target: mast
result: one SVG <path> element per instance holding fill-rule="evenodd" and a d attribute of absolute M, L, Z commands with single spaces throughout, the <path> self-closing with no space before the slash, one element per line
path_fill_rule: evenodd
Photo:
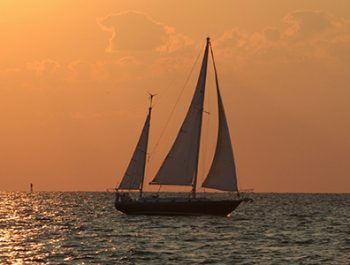
<path fill-rule="evenodd" d="M 144 173 L 141 178 L 140 188 L 140 192 L 139 197 L 142 198 L 143 192 L 144 183 L 145 171 L 147 160 L 147 153 L 148 147 L 149 133 L 148 135 L 145 148 L 146 152 L 146 160 L 145 162 L 143 171 Z M 150 103 L 149 108 L 148 116 L 149 118 L 149 122 L 150 122 L 152 109 L 152 105 L 153 97 L 157 95 L 156 94 L 152 94 L 148 92 L 149 96 Z M 150 127 L 150 123 L 149 124 Z"/>
<path fill-rule="evenodd" d="M 196 165 L 192 187 L 192 197 L 195 198 L 196 198 L 196 190 L 198 175 L 199 163 L 200 145 L 201 139 L 202 123 L 203 109 L 203 105 L 202 103 L 200 114 L 200 118 L 199 129 L 198 137 L 197 142 L 198 140 L 197 146 L 198 146 L 197 150 L 196 159 Z M 206 46 L 206 51 L 207 53 L 210 45 L 210 39 L 208 36 L 206 40 L 207 41 Z M 205 86 L 204 84 L 203 93 L 204 94 Z M 203 102 L 204 104 L 204 95 L 203 96 Z M 208 61 L 208 56 L 207 59 Z"/>

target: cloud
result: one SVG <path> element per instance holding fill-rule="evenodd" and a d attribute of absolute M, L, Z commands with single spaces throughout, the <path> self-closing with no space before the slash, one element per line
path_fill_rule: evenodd
<path fill-rule="evenodd" d="M 174 28 L 157 21 L 156 21 L 146 14 L 141 12 L 133 11 L 127 11 L 115 14 L 111 14 L 103 18 L 98 18 L 97 21 L 101 28 L 101 29 L 110 33 L 109 43 L 106 49 L 109 52 L 133 51 L 140 52 L 153 51 L 168 52 L 172 52 L 184 46 L 193 44 L 192 40 L 184 35 L 176 32 Z"/>
<path fill-rule="evenodd" d="M 80 82 L 82 81 L 91 82 L 91 81 L 95 75 L 96 70 L 95 68 L 95 64 L 91 63 L 87 61 L 79 60 L 71 62 L 70 62 L 67 67 L 69 71 L 69 73 L 67 77 L 67 80 L 71 82 Z"/>
<path fill-rule="evenodd" d="M 35 72 L 37 75 L 42 76 L 47 75 L 51 75 L 56 73 L 60 70 L 61 66 L 59 63 L 53 60 L 49 59 L 45 59 L 43 60 L 35 61 L 27 63 L 26 68 Z"/>
<path fill-rule="evenodd" d="M 276 28 L 268 27 L 269 28 L 265 28 L 263 31 L 264 38 L 269 41 L 276 42 L 276 41 L 280 40 L 281 36 L 281 35 L 280 31 Z"/>
<path fill-rule="evenodd" d="M 312 62 L 326 65 L 330 67 L 337 62 L 347 63 L 350 52 L 350 25 L 349 21 L 335 17 L 325 12 L 319 11 L 296 11 L 288 14 L 282 19 L 283 27 L 268 27 L 249 34 L 237 28 L 231 29 L 223 33 L 216 43 L 220 53 L 227 58 L 234 59 L 234 64 L 241 66 L 254 63 L 260 63 L 266 65 L 279 62 L 283 64 L 294 63 Z"/>
<path fill-rule="evenodd" d="M 194 41 L 185 35 L 177 32 L 174 28 L 167 26 L 166 29 L 168 37 L 165 43 L 157 49 L 157 51 L 162 52 L 170 53 L 175 52 L 181 49 L 188 48 L 192 49 L 195 44 Z"/>
<path fill-rule="evenodd" d="M 122 50 L 132 50 L 141 51 L 154 50 L 165 43 L 167 36 L 166 28 L 160 23 L 153 20 L 147 15 L 144 13 L 133 11 L 129 11 L 108 15 L 107 17 L 98 19 L 98 23 L 102 29 L 111 33 L 107 50 L 110 52 Z"/>
<path fill-rule="evenodd" d="M 350 62 L 350 35 L 348 39 L 343 39 L 334 41 L 333 43 L 334 44 L 330 46 L 329 49 L 330 54 L 334 57 L 339 58 L 344 60 L 344 62 Z"/>
<path fill-rule="evenodd" d="M 218 47 L 221 48 L 239 48 L 243 47 L 247 44 L 248 36 L 248 35 L 237 28 L 234 28 L 223 33 L 222 36 L 217 39 L 213 44 L 213 45 Z"/>
<path fill-rule="evenodd" d="M 181 73 L 185 67 L 192 64 L 195 56 L 199 50 L 199 43 L 195 43 L 192 39 L 163 23 L 154 20 L 144 13 L 133 11 L 129 11 L 116 14 L 112 14 L 98 20 L 100 27 L 110 33 L 109 51 L 118 52 L 118 56 L 108 56 L 95 61 L 78 60 L 65 64 L 49 59 L 39 60 L 27 63 L 24 67 L 0 70 L 0 84 L 4 86 L 23 87 L 31 83 L 33 87 L 44 87 L 63 86 L 67 84 L 85 83 L 114 85 L 118 83 L 132 81 L 149 80 L 155 77 L 170 76 L 174 73 Z M 237 28 L 229 29 L 222 33 L 220 37 L 213 41 L 216 57 L 228 66 L 228 70 L 244 71 L 248 68 L 255 69 L 261 66 L 312 63 L 329 67 L 339 62 L 349 66 L 350 42 L 350 25 L 349 21 L 335 17 L 327 13 L 319 11 L 294 11 L 282 18 L 283 26 L 267 27 L 255 32 L 249 33 Z"/>
<path fill-rule="evenodd" d="M 49 87 L 54 88 L 60 86 L 64 83 L 64 80 L 69 70 L 58 62 L 50 59 L 43 59 L 41 60 L 37 60 L 26 63 L 24 66 L 13 69 L 0 69 L 0 84 L 3 89 L 8 88 L 15 88 L 44 89 Z"/>
<path fill-rule="evenodd" d="M 130 80 L 138 80 L 150 77 L 150 73 L 149 70 L 150 66 L 144 62 L 132 56 L 126 56 L 119 59 L 114 59 L 97 62 L 95 65 L 96 73 L 96 79 L 105 82 L 122 82 Z"/>
<path fill-rule="evenodd" d="M 328 13 L 320 11 L 297 11 L 289 14 L 283 20 L 288 26 L 284 32 L 282 32 L 283 36 L 282 42 L 277 44 L 280 46 L 284 45 L 285 49 L 292 50 L 296 53 L 301 54 L 309 60 L 315 60 L 321 63 L 332 65 L 337 62 L 348 63 L 347 55 L 349 51 L 350 43 L 350 21 L 336 17 Z"/>
<path fill-rule="evenodd" d="M 320 11 L 297 11 L 290 13 L 284 18 L 284 22 L 290 25 L 285 33 L 286 36 L 291 37 L 302 39 L 309 38 L 322 33 L 332 28 L 334 24 L 330 15 L 324 12 Z"/>

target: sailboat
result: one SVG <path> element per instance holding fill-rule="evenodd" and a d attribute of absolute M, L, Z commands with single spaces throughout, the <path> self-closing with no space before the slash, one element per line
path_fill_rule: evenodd
<path fill-rule="evenodd" d="M 210 39 L 207 38 L 199 76 L 193 97 L 187 113 L 175 141 L 150 185 L 159 185 L 192 186 L 190 197 L 164 197 L 154 196 L 146 197 L 143 193 L 145 170 L 147 158 L 147 151 L 152 109 L 152 101 L 154 95 L 150 94 L 150 104 L 144 127 L 127 169 L 116 191 L 115 207 L 119 211 L 126 214 L 141 215 L 210 215 L 227 216 L 242 203 L 251 199 L 241 197 L 238 191 L 236 169 L 229 130 L 219 86 L 217 71 Z M 209 54 L 211 55 L 214 69 L 218 107 L 218 136 L 213 160 L 207 176 L 201 187 L 236 193 L 235 197 L 216 199 L 197 196 L 197 182 L 203 111 L 208 60 Z M 139 190 L 139 198 L 133 198 L 124 190 Z"/>

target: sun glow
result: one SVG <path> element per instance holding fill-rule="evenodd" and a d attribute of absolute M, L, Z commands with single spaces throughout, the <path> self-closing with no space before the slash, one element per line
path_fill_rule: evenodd
<path fill-rule="evenodd" d="M 350 126 L 348 116 L 349 110 L 349 48 L 350 2 L 341 1 L 335 5 L 330 1 L 249 1 L 224 1 L 219 5 L 204 1 L 152 1 L 152 3 L 123 1 L 79 1 L 1 0 L 0 5 L 0 101 L 1 145 L 0 190 L 27 190 L 29 183 L 34 183 L 38 190 L 103 190 L 114 187 L 120 180 L 129 160 L 148 108 L 147 91 L 160 94 L 151 125 L 150 147 L 156 143 L 178 95 L 207 36 L 211 36 L 220 75 L 220 82 L 232 138 L 241 188 L 253 188 L 257 191 L 347 192 L 349 187 L 347 154 L 350 147 L 349 136 Z M 154 156 L 148 172 L 149 180 L 153 177 L 173 140 L 187 109 L 196 81 L 195 77 L 186 87 L 159 153 Z M 210 141 L 216 141 L 214 133 L 209 135 Z M 204 172 L 210 166 L 203 165 Z"/>

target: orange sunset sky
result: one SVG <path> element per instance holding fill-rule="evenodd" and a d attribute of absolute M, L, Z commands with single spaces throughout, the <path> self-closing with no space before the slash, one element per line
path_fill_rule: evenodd
<path fill-rule="evenodd" d="M 200 66 L 198 60 L 186 86 L 186 81 L 197 58 L 202 56 L 206 36 L 211 37 L 220 79 L 222 93 L 233 142 L 240 189 L 252 188 L 258 192 L 350 192 L 350 1 L 346 0 L 224 0 L 218 1 L 150 0 L 146 1 L 72 0 L 49 1 L 39 0 L 0 0 L 0 190 L 29 190 L 29 183 L 34 183 L 35 190 L 62 191 L 103 191 L 119 183 L 135 146 L 147 113 L 148 104 L 147 91 L 160 94 L 155 98 L 149 147 L 151 156 L 146 178 L 147 183 L 151 180 L 172 143 L 190 102 Z M 215 87 L 210 62 L 208 73 L 205 108 L 211 113 L 204 116 L 204 122 L 199 181 L 203 180 L 205 173 L 209 168 L 216 139 L 216 119 Z M 184 86 L 183 93 L 168 126 L 159 137 Z M 146 191 L 157 188 L 146 186 Z"/>

